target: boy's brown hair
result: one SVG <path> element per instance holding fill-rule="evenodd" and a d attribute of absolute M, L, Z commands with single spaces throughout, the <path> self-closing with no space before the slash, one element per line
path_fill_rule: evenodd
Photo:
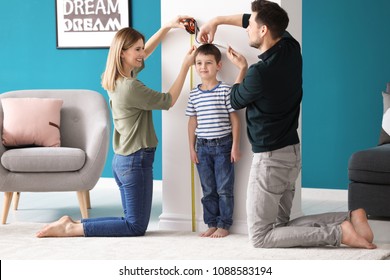
<path fill-rule="evenodd" d="M 205 44 L 203 44 L 196 49 L 195 54 L 195 60 L 198 55 L 198 54 L 209 55 L 213 55 L 215 58 L 217 65 L 221 60 L 221 58 L 222 56 L 220 51 L 215 45 L 207 43 Z"/>

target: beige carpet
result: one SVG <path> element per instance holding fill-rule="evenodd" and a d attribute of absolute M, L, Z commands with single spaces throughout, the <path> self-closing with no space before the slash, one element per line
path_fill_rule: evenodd
<path fill-rule="evenodd" d="M 5 260 L 47 260 L 51 259 L 72 260 L 123 260 L 127 259 L 148 260 L 159 259 L 170 260 L 174 259 L 181 260 L 206 260 L 210 259 L 249 260 L 339 260 L 375 260 L 386 259 L 390 257 L 390 244 L 380 244 L 378 249 L 370 250 L 347 248 L 302 248 L 280 249 L 255 249 L 250 246 L 246 235 L 234 234 L 222 239 L 200 238 L 195 233 L 185 232 L 151 231 L 145 237 L 122 238 L 48 238 L 40 239 L 34 237 L 35 233 L 44 225 L 39 223 L 14 223 L 0 226 L 0 259 Z"/>

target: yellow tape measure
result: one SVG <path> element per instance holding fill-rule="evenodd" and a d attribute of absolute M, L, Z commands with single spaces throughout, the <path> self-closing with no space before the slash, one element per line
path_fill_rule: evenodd
<path fill-rule="evenodd" d="M 196 232 L 196 217 L 195 198 L 195 179 L 194 164 L 191 160 L 191 201 L 192 221 L 192 232 Z M 190 70 L 190 89 L 191 91 L 194 86 L 194 78 L 193 67 L 191 67 Z M 190 37 L 190 46 L 193 47 L 194 43 L 194 37 L 196 36 L 195 34 L 191 34 Z"/>
<path fill-rule="evenodd" d="M 192 222 L 192 232 L 196 232 L 196 218 L 195 197 L 195 177 L 194 164 L 191 160 L 191 200 Z M 190 35 L 190 43 L 191 49 L 194 45 L 194 41 L 198 39 L 196 37 L 199 30 L 196 20 L 194 18 L 191 18 L 184 20 L 184 25 L 186 30 Z M 194 86 L 194 85 L 193 67 L 190 68 L 190 89 L 191 91 Z"/>

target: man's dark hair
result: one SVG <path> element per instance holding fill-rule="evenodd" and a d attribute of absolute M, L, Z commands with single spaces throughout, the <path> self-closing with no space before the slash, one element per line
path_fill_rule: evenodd
<path fill-rule="evenodd" d="M 220 51 L 215 45 L 206 43 L 208 44 L 203 44 L 198 47 L 195 52 L 195 58 L 196 58 L 198 54 L 208 55 L 212 55 L 214 56 L 217 63 L 218 64 L 221 60 L 221 53 Z"/>
<path fill-rule="evenodd" d="M 289 22 L 289 18 L 287 12 L 276 3 L 264 0 L 254 0 L 251 5 L 252 11 L 257 13 L 255 20 L 260 25 L 266 25 L 270 31 L 273 39 L 276 39 L 281 37 L 285 31 L 287 27 Z"/>

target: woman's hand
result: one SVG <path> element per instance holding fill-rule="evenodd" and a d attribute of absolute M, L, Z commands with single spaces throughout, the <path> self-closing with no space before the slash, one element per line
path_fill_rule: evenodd
<path fill-rule="evenodd" d="M 184 23 L 186 19 L 188 19 L 192 18 L 192 17 L 185 15 L 179 15 L 175 17 L 175 18 L 170 21 L 166 23 L 164 27 L 173 28 L 180 28 L 185 29 Z"/>
<path fill-rule="evenodd" d="M 190 67 L 195 63 L 195 56 L 196 46 L 192 46 L 188 52 L 187 53 L 183 60 L 183 66 Z"/>

